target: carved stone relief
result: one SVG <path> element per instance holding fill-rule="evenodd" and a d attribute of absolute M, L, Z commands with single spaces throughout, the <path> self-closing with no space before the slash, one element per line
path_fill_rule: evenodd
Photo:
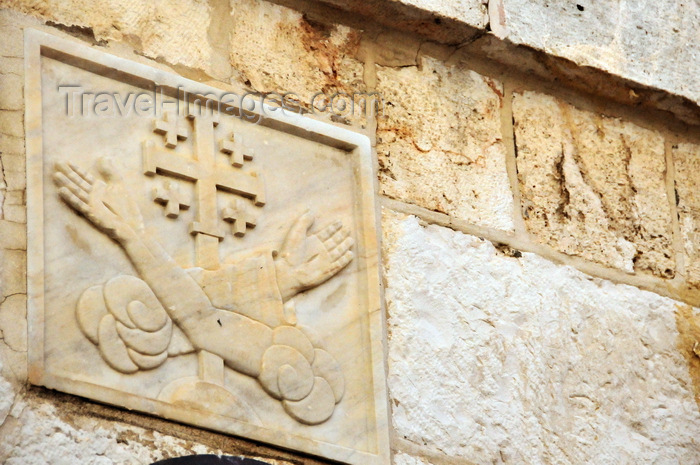
<path fill-rule="evenodd" d="M 388 463 L 373 177 L 368 139 L 352 132 L 259 106 L 244 113 L 231 106 L 208 107 L 220 91 L 38 31 L 27 31 L 27 124 L 29 235 L 30 337 L 37 342 L 30 354 L 31 382 L 102 401 L 354 464 Z M 152 91 L 153 112 L 123 111 L 131 96 Z M 100 114 L 97 107 L 101 94 L 122 102 L 112 114 Z"/>

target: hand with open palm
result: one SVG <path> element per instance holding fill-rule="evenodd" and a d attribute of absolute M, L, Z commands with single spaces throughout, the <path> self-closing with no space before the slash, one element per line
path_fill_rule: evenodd
<path fill-rule="evenodd" d="M 93 225 L 112 238 L 118 241 L 122 241 L 142 231 L 143 227 L 143 222 L 141 214 L 136 204 L 128 193 L 122 181 L 118 176 L 108 159 L 100 159 L 98 163 L 99 178 L 70 163 L 61 162 L 55 166 L 54 181 L 59 189 L 59 195 L 69 206 L 88 219 Z"/>
<path fill-rule="evenodd" d="M 352 247 L 354 243 L 349 230 L 343 227 L 342 222 L 338 221 L 326 226 L 319 231 L 314 233 L 309 232 L 315 221 L 314 216 L 309 212 L 305 212 L 292 226 L 276 256 L 275 263 L 279 287 L 285 301 L 298 293 L 316 286 L 326 281 L 339 272 L 352 261 L 353 257 Z"/>

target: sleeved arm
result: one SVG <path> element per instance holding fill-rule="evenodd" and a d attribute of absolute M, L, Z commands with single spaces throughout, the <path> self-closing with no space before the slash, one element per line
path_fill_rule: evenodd
<path fill-rule="evenodd" d="M 194 268 L 187 271 L 200 285 L 215 307 L 247 316 L 272 328 L 285 324 L 296 324 L 296 317 L 292 306 L 284 304 L 278 285 L 273 256 L 270 250 L 244 251 L 228 257 L 219 270 L 204 270 L 200 268 Z"/>

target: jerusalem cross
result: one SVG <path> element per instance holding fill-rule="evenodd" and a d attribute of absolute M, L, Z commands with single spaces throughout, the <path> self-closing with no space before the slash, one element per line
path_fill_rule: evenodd
<path fill-rule="evenodd" d="M 195 220 L 190 226 L 190 233 L 195 236 L 196 258 L 196 265 L 206 269 L 215 269 L 219 267 L 218 242 L 224 238 L 224 229 L 220 226 L 217 208 L 217 191 L 221 190 L 252 199 L 257 207 L 265 205 L 264 187 L 261 176 L 256 172 L 245 172 L 235 165 L 216 163 L 215 127 L 219 124 L 217 113 L 209 114 L 204 110 L 195 115 L 192 111 L 187 116 L 193 127 L 193 153 L 191 157 L 185 157 L 173 151 L 156 149 L 152 141 L 144 142 L 143 153 L 143 171 L 148 176 L 162 175 L 186 180 L 195 184 Z M 176 115 L 166 114 L 165 119 L 168 124 L 156 124 L 155 132 L 163 134 L 166 139 L 171 135 L 167 131 L 177 131 Z M 236 159 L 240 156 L 229 144 L 225 143 L 220 146 L 220 151 Z M 179 132 L 175 132 L 170 138 L 174 141 L 181 137 Z"/>

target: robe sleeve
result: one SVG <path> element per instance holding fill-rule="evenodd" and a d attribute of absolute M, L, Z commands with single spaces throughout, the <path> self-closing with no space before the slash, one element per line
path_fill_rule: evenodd
<path fill-rule="evenodd" d="M 219 270 L 205 270 L 201 268 L 192 268 L 187 271 L 202 288 L 214 306 L 220 309 L 231 311 L 248 317 L 272 328 L 282 325 L 296 324 L 296 317 L 292 305 L 285 305 L 278 287 L 275 265 L 271 250 L 258 250 L 241 252 L 228 257 Z"/>

